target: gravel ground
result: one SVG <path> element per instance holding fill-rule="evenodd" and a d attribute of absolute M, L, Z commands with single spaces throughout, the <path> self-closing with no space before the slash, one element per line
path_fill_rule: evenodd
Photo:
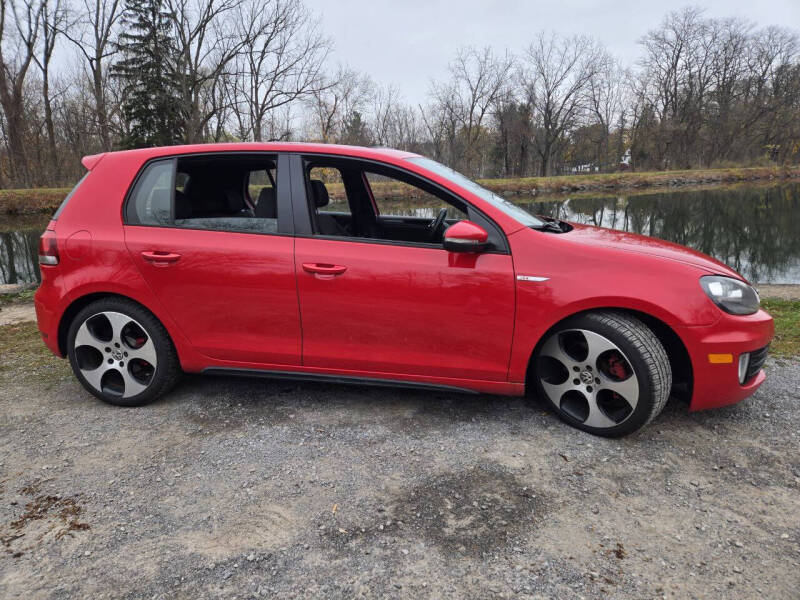
<path fill-rule="evenodd" d="M 34 321 L 36 317 L 33 303 L 20 303 L 0 307 L 0 326 L 25 322 Z"/>
<path fill-rule="evenodd" d="M 676 401 L 646 430 L 620 441 L 596 438 L 567 427 L 537 404 L 521 399 L 226 378 L 187 376 L 170 396 L 144 409 L 123 409 L 104 405 L 80 389 L 64 362 L 41 354 L 32 363 L 22 353 L 0 363 L 0 598 L 260 598 L 422 598 L 690 598 L 796 598 L 800 583 L 800 360 L 769 361 L 767 382 L 754 397 L 734 407 L 691 415 Z"/>

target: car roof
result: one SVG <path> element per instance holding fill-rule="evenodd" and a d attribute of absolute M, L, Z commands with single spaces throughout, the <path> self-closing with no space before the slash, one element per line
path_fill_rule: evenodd
<path fill-rule="evenodd" d="M 141 159 L 146 160 L 153 158 L 190 154 L 236 152 L 285 152 L 331 154 L 353 157 L 382 160 L 393 162 L 420 155 L 395 149 L 380 147 L 369 147 L 303 142 L 241 142 L 239 143 L 218 143 L 166 146 L 122 151 L 87 156 L 82 159 L 83 165 L 90 170 L 107 154 L 136 156 Z"/>

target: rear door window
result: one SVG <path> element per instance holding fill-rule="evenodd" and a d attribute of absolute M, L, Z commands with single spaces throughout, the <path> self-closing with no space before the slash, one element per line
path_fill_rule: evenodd
<path fill-rule="evenodd" d="M 193 229 L 250 233 L 277 233 L 278 229 L 276 157 L 267 155 L 199 155 L 153 162 L 148 165 L 139 177 L 131 193 L 126 210 L 126 217 L 129 224 L 149 225 Z"/>

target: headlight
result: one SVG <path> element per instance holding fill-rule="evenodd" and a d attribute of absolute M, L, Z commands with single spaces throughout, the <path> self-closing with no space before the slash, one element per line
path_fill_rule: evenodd
<path fill-rule="evenodd" d="M 700 283 L 704 291 L 717 306 L 726 312 L 736 315 L 746 315 L 756 313 L 759 308 L 759 296 L 753 287 L 737 279 L 723 276 L 704 276 L 700 278 Z"/>

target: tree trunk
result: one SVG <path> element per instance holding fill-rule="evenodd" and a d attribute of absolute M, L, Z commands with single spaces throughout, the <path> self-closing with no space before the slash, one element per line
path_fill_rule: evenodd
<path fill-rule="evenodd" d="M 23 187 L 30 187 L 29 175 L 28 171 L 24 140 L 24 133 L 23 104 L 21 92 L 15 89 L 10 92 L 4 89 L 0 89 L 0 102 L 6 117 L 9 156 L 12 184 Z"/>
<path fill-rule="evenodd" d="M 51 162 L 54 170 L 53 172 L 55 181 L 60 182 L 60 162 L 58 152 L 56 147 L 55 130 L 53 121 L 52 108 L 49 92 L 49 74 L 47 68 L 43 72 L 43 79 L 42 86 L 44 107 L 45 125 L 47 136 Z"/>
<path fill-rule="evenodd" d="M 95 100 L 95 107 L 102 147 L 104 151 L 110 151 L 112 148 L 105 97 L 103 89 L 102 72 L 100 57 L 96 57 L 93 70 L 93 92 Z"/>

